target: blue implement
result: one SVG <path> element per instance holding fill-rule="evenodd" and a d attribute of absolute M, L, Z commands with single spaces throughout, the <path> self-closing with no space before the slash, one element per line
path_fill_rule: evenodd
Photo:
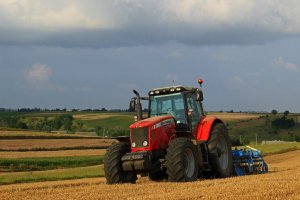
<path fill-rule="evenodd" d="M 237 146 L 234 151 L 233 149 L 232 151 L 233 165 L 234 173 L 238 176 L 242 176 L 252 174 L 260 174 L 267 173 L 268 171 L 268 166 L 266 162 L 264 161 L 263 157 L 260 152 L 260 151 L 249 146 L 244 147 L 246 148 L 241 149 L 237 149 Z"/>

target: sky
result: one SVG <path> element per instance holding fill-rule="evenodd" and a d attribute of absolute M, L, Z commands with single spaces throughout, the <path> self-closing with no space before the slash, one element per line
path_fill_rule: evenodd
<path fill-rule="evenodd" d="M 296 0 L 153 0 L 53 0 L 49 1 L 23 0 L 0 0 L 0 108 L 74 108 L 85 109 L 90 108 L 127 109 L 134 88 L 145 96 L 150 89 L 174 84 L 198 87 L 197 78 L 203 78 L 204 105 L 205 110 L 264 111 L 276 110 L 281 111 L 300 112 L 300 2 Z"/>

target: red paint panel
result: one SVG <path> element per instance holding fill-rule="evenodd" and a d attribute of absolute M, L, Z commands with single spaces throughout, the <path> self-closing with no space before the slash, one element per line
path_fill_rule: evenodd
<path fill-rule="evenodd" d="M 174 123 L 162 125 L 156 128 L 155 125 L 159 123 L 169 119 L 174 119 L 170 116 L 158 116 L 160 117 L 155 117 L 146 119 L 135 123 L 130 126 L 131 129 L 136 128 L 148 127 L 149 129 L 149 145 L 148 147 L 140 148 L 131 148 L 131 152 L 146 151 L 150 151 L 158 149 L 166 149 L 168 146 L 170 139 L 175 132 L 175 128 L 176 126 L 174 121 Z"/>
<path fill-rule="evenodd" d="M 215 117 L 211 117 L 203 116 L 199 122 L 197 128 L 196 139 L 199 141 L 207 141 L 209 138 L 211 129 L 213 125 L 216 121 L 222 121 Z"/>
<path fill-rule="evenodd" d="M 159 116 L 155 117 L 149 118 L 139 121 L 138 121 L 134 123 L 130 126 L 130 128 L 145 127 L 149 127 L 153 125 L 155 125 L 155 124 L 168 119 L 172 119 L 174 117 L 170 116 Z"/>

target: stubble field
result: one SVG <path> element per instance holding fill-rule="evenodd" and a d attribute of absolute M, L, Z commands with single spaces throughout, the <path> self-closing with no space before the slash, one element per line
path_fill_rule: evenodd
<path fill-rule="evenodd" d="M 216 112 L 210 112 L 209 111 L 208 116 L 214 116 L 226 122 L 234 121 L 238 120 L 242 120 L 255 119 L 261 116 L 263 114 L 258 114 L 242 113 L 236 113 Z"/>
<path fill-rule="evenodd" d="M 81 150 L 72 150 L 52 151 L 24 151 L 26 152 L 11 151 L 5 152 L 7 151 L 1 152 L 0 150 L 0 158 L 41 158 L 56 157 L 75 156 L 91 156 L 104 155 L 106 151 L 106 149 L 90 149 L 86 150 L 85 149 Z"/>
<path fill-rule="evenodd" d="M 13 140 L 0 140 L 0 149 L 3 150 L 12 150 L 10 151 L 24 150 L 28 151 L 37 149 L 44 150 L 51 149 L 49 150 L 58 149 L 65 149 L 70 148 L 76 149 L 76 148 L 80 149 L 80 147 L 91 148 L 101 147 L 105 148 L 110 145 L 112 144 L 113 140 L 99 139 L 17 139 Z"/>
<path fill-rule="evenodd" d="M 242 177 L 235 177 L 223 179 L 203 180 L 199 180 L 195 182 L 187 183 L 152 182 L 147 180 L 147 178 L 140 178 L 136 184 L 105 185 L 105 178 L 95 178 L 75 180 L 37 183 L 30 183 L 0 186 L 0 199 L 4 200 L 21 199 L 300 199 L 300 150 L 269 156 L 265 158 L 269 165 L 270 173 L 261 175 L 254 175 Z"/>

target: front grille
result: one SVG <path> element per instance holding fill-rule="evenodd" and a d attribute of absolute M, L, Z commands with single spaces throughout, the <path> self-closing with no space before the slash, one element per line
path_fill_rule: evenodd
<path fill-rule="evenodd" d="M 131 129 L 131 138 L 132 142 L 135 142 L 136 144 L 136 148 L 144 147 L 143 146 L 143 141 L 147 141 L 149 145 L 148 136 L 148 129 L 147 127 L 145 128 L 141 128 Z"/>

